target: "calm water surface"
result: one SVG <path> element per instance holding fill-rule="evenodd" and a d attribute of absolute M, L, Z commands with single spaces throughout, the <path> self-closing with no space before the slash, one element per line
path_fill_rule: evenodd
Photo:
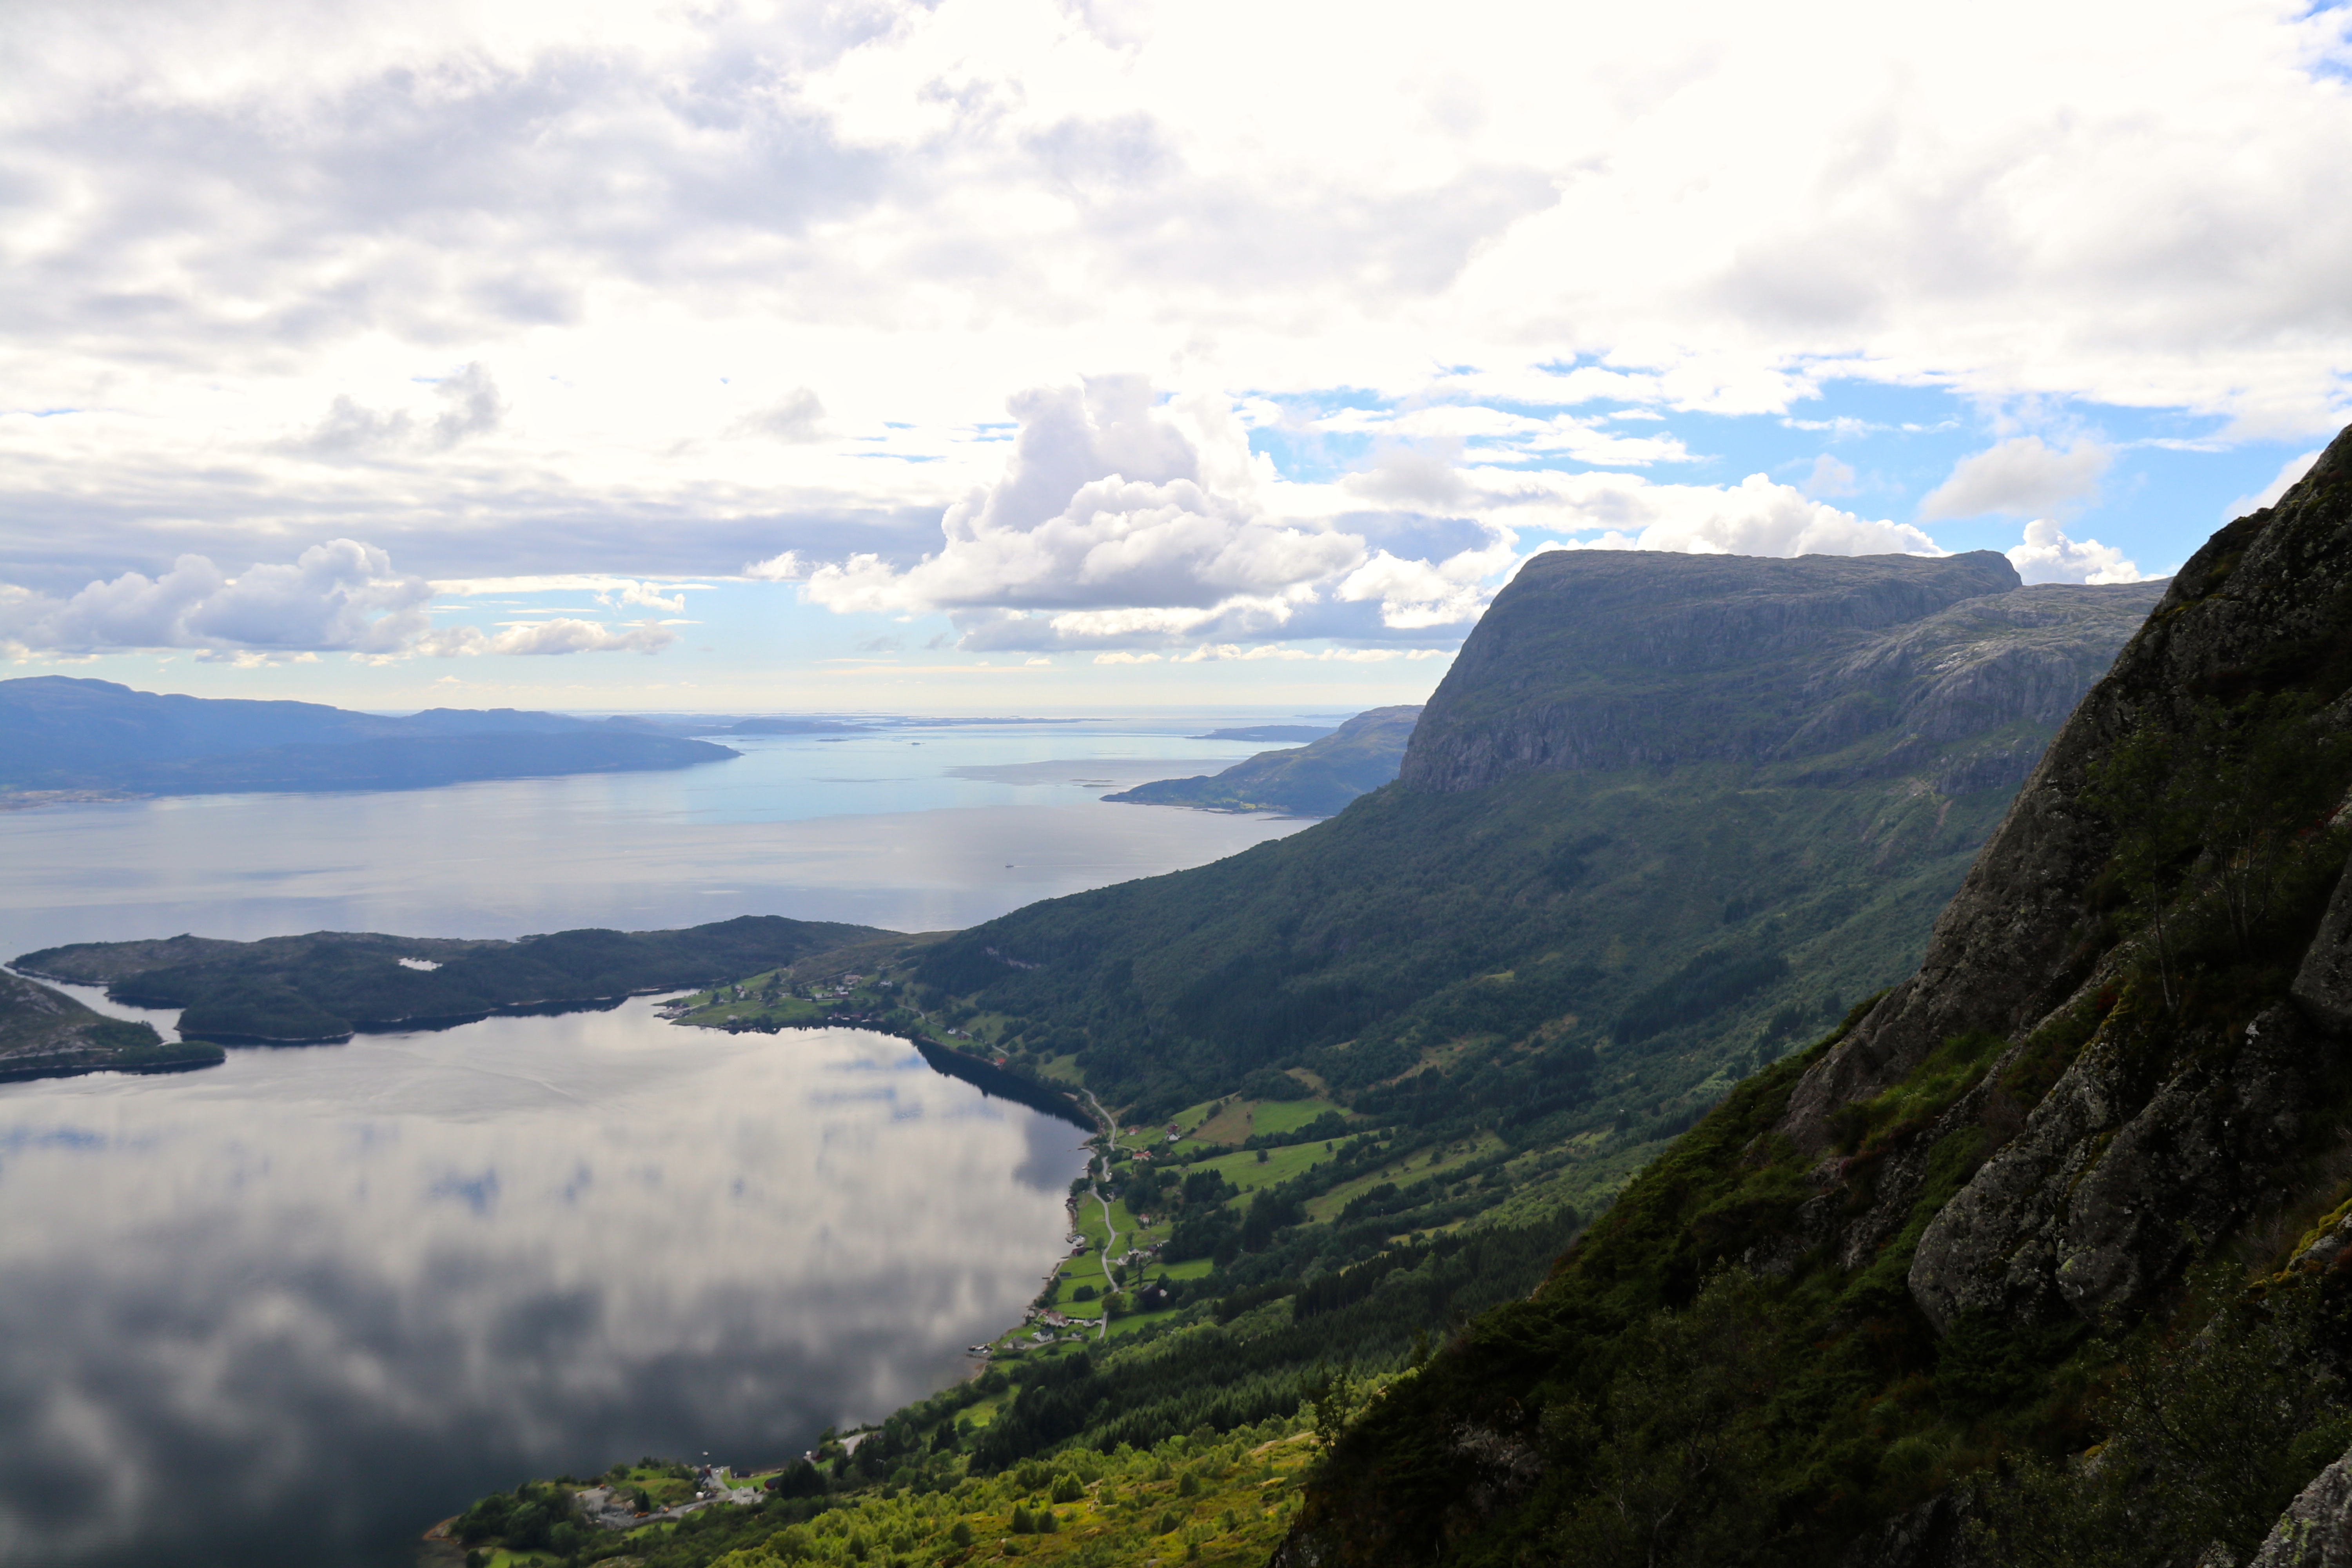
<path fill-rule="evenodd" d="M 96 1078 L 0 1087 L 0 1563 L 408 1565 L 422 1528 L 492 1487 L 653 1452 L 751 1464 L 797 1453 L 825 1425 L 877 1416 L 961 1375 L 963 1347 L 1015 1320 L 1060 1250 L 1066 1186 L 1083 1167 L 1082 1132 L 930 1072 L 903 1042 L 853 1030 L 746 1037 L 667 1026 L 643 998 L 610 1013 L 487 1021 L 436 1034 L 362 1037 L 342 1047 L 235 1051 L 225 1068 L 174 1078 Z"/>
<path fill-rule="evenodd" d="M 798 1452 L 826 1425 L 877 1416 L 961 1374 L 961 1348 L 1014 1321 L 1061 1250 L 1066 1186 L 1083 1166 L 1079 1131 L 929 1072 L 903 1043 L 849 1030 L 741 1037 L 664 1025 L 643 999 L 611 1013 L 489 1020 L 448 1031 L 296 1050 L 232 1050 L 226 1066 L 190 1075 L 0 1085 L 0 1563 L 51 1564 L 408 1564 L 417 1531 L 487 1489 L 650 1452 L 752 1464 Z M 963 926 L 1044 897 L 1205 863 L 1305 824 L 1100 803 L 1106 789 L 1221 768 L 1258 748 L 1183 739 L 1218 715 L 1148 725 L 1005 726 L 739 741 L 744 758 L 677 773 L 506 782 L 398 794 L 212 797 L 0 813 L 0 958 L 56 942 L 195 933 L 242 938 L 323 928 L 487 937 L 595 924 L 649 930 L 761 912 L 919 930 Z"/>
<path fill-rule="evenodd" d="M 297 795 L 230 795 L 0 812 L 0 959 L 58 942 L 178 934 L 247 937 L 332 928 L 446 936 L 504 936 L 586 925 L 658 930 L 752 913 L 855 921 L 900 930 L 959 929 L 1040 899 L 1205 863 L 1306 826 L 1299 820 L 1102 803 L 1101 794 L 1151 779 L 1219 771 L 1259 747 L 1183 738 L 1214 715 L 1152 729 L 1117 724 L 914 729 L 835 739 L 725 737 L 746 755 L 677 772 L 493 782 L 414 792 Z"/>

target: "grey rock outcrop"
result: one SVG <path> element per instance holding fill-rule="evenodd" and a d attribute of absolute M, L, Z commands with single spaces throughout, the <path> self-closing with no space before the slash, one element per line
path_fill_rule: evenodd
<path fill-rule="evenodd" d="M 2352 1568 L 2352 1452 L 2328 1466 L 2300 1492 L 2247 1564 L 2247 1568 Z"/>
<path fill-rule="evenodd" d="M 1989 551 L 1935 560 L 1899 556 L 1762 560 L 1627 552 L 1555 552 L 1536 556 L 1499 595 L 1465 644 L 1416 728 L 1400 774 L 1410 788 L 1460 793 L 1529 770 L 1655 768 L 1713 762 L 1815 763 L 1828 779 L 1886 775 L 1931 763 L 1958 789 L 2014 787 L 2048 737 L 2156 602 L 2155 585 L 2021 587 L 2007 560 Z M 2011 735 L 1963 756 L 1937 757 L 1940 749 L 2018 721 L 2042 728 L 2028 740 Z"/>
<path fill-rule="evenodd" d="M 2340 878 L 2316 937 L 2304 957 L 2291 987 L 2291 994 L 2320 1025 L 2340 1033 L 2352 1033 L 2352 876 Z"/>
<path fill-rule="evenodd" d="M 2126 997 L 2032 1112 L 2021 1133 L 1990 1157 L 1964 1188 L 1932 1218 L 1917 1246 L 1907 1279 L 1911 1294 L 1940 1332 L 1971 1310 L 2019 1323 L 2050 1321 L 2069 1310 L 2087 1321 L 2147 1305 L 2204 1245 L 2220 1241 L 2271 1195 L 2263 1176 L 2294 1150 L 2313 1075 L 2335 1054 L 2289 1008 L 2271 1008 L 2234 1044 L 2172 1058 L 2170 1069 L 2151 1081 L 2147 1013 Z"/>

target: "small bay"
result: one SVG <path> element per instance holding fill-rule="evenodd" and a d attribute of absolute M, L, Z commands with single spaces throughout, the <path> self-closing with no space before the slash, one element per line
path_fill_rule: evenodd
<path fill-rule="evenodd" d="M 411 1563 L 420 1530 L 484 1490 L 567 1469 L 588 1473 L 647 1451 L 749 1465 L 794 1454 L 826 1425 L 877 1416 L 962 1374 L 962 1347 L 1015 1321 L 1060 1248 L 1066 1186 L 1084 1166 L 1083 1131 L 931 1072 L 906 1042 L 851 1029 L 737 1036 L 668 1026 L 644 997 L 609 1012 L 486 1020 L 436 1034 L 361 1037 L 345 1047 L 233 1051 L 225 1067 L 173 1078 L 102 1077 L 0 1087 L 0 1555 L 10 1563 Z"/>

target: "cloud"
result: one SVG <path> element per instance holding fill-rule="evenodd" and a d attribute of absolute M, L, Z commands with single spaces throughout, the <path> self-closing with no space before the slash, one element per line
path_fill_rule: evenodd
<path fill-rule="evenodd" d="M 751 563 L 742 568 L 742 574 L 754 580 L 782 582 L 797 582 L 805 580 L 814 569 L 814 564 L 803 561 L 798 550 L 786 550 L 772 557 Z"/>
<path fill-rule="evenodd" d="M 2095 496 L 2099 479 L 2113 461 L 2112 448 L 2084 439 L 2063 451 L 2048 447 L 2037 437 L 2014 437 L 1960 460 L 1946 481 L 1923 499 L 1917 515 L 1925 521 L 1998 514 L 2018 516 L 2072 509 Z"/>
<path fill-rule="evenodd" d="M 1853 494 L 1856 487 L 1856 474 L 1853 468 L 1828 454 L 1821 454 L 1807 477 L 1798 487 L 1807 497 L 1817 500 L 1827 500 Z"/>
<path fill-rule="evenodd" d="M 654 654 L 674 644 L 677 636 L 667 626 L 649 619 L 625 629 L 575 618 L 559 617 L 542 622 L 508 624 L 493 636 L 473 626 L 445 627 L 416 639 L 412 651 L 441 658 L 490 654 L 529 656 L 623 651 Z"/>
<path fill-rule="evenodd" d="M 1796 489 L 1753 473 L 1733 487 L 1654 484 L 1637 476 L 1604 473 L 1553 474 L 1496 469 L 1472 475 L 1492 516 L 1508 516 L 1515 525 L 1572 535 L 1574 546 L 1785 557 L 1803 554 L 1945 553 L 1930 536 L 1916 526 L 1866 518 L 1813 500 Z"/>
<path fill-rule="evenodd" d="M 403 409 L 379 411 L 363 406 L 346 395 L 338 395 L 320 422 L 290 444 L 293 451 L 324 459 L 381 458 L 414 452 L 445 452 L 471 438 L 497 430 L 507 410 L 489 371 L 478 363 L 470 363 L 434 384 L 440 412 L 427 420 Z"/>
<path fill-rule="evenodd" d="M 2056 522 L 2037 519 L 2026 523 L 2023 542 L 2005 553 L 2025 583 L 2123 584 L 2145 580 L 2135 562 L 2125 558 L 2123 552 L 2092 538 L 2078 542 L 2070 539 Z"/>
<path fill-rule="evenodd" d="M 1160 408 L 1143 378 L 1121 375 L 1021 393 L 1009 403 L 1020 428 L 1012 458 L 995 484 L 973 489 L 944 511 L 941 548 L 903 571 L 867 552 L 810 568 L 791 552 L 747 569 L 754 576 L 803 580 L 806 599 L 839 612 L 915 614 L 945 611 L 960 617 L 966 649 L 1098 646 L 1107 642 L 1189 637 L 1212 625 L 1277 627 L 1326 582 L 1364 561 L 1364 542 L 1318 519 L 1272 516 L 1257 493 L 1266 479 L 1230 409 L 1216 398 L 1192 398 Z"/>
<path fill-rule="evenodd" d="M 806 444 L 823 439 L 825 409 L 815 393 L 805 386 L 789 392 L 776 401 L 738 421 L 731 432 L 740 437 L 761 437 L 789 445 Z"/>
<path fill-rule="evenodd" d="M 381 654 L 401 651 L 427 629 L 425 607 L 434 590 L 422 579 L 395 575 L 385 552 L 348 539 L 306 549 L 292 564 L 258 564 L 232 578 L 204 555 L 184 554 L 159 579 L 131 572 L 110 582 L 94 582 L 66 600 L 15 588 L 0 598 L 0 638 L 28 650 L 72 653 L 135 648 L 184 647 L 268 652 L 332 651 Z"/>
<path fill-rule="evenodd" d="M 1232 647 L 1272 639 L 1379 646 L 1453 644 L 1523 557 L 1522 531 L 1570 534 L 1576 546 L 1769 555 L 1943 552 L 1919 528 L 1849 513 L 1756 474 L 1734 487 L 1659 484 L 1636 475 L 1458 464 L 1461 437 L 1443 434 L 1381 450 L 1368 468 L 1323 486 L 1282 481 L 1251 449 L 1228 405 L 1201 396 L 1157 404 L 1141 378 L 1109 377 L 1016 396 L 1017 441 L 1000 478 L 945 509 L 941 548 L 902 568 L 868 553 L 821 563 L 791 550 L 744 569 L 751 577 L 801 583 L 807 600 L 845 613 L 950 616 L 964 652 Z"/>
<path fill-rule="evenodd" d="M 2224 515 L 2224 521 L 2231 521 L 2276 504 L 2289 488 L 2307 472 L 2321 455 L 2323 448 L 2315 448 L 2289 459 L 2267 486 L 2254 495 L 2241 497 L 2230 504 Z"/>
<path fill-rule="evenodd" d="M 158 579 L 130 572 L 62 599 L 0 584 L 0 644 L 19 653 L 80 654 L 144 648 L 199 648 L 202 659 L 250 668 L 289 656 L 306 663 L 319 652 L 339 652 L 379 661 L 421 653 L 445 656 L 465 653 L 545 654 L 625 649 L 654 653 L 676 640 L 676 634 L 651 620 L 623 631 L 572 617 L 509 627 L 492 636 L 471 627 L 430 628 L 426 606 L 441 588 L 420 578 L 395 574 L 386 551 L 344 538 L 306 549 L 292 564 L 258 563 L 232 577 L 202 554 L 184 554 Z M 666 600 L 645 584 L 611 583 L 613 601 L 682 608 L 683 595 Z"/>
<path fill-rule="evenodd" d="M 1607 6 L 1385 12 L 1376 26 L 1333 5 L 1119 4 L 1117 26 L 1084 24 L 1062 0 L 874 0 L 848 5 L 356 6 L 220 0 L 195 9 L 21 0 L 7 12 L 6 288 L 0 320 L 13 412 L 0 412 L 0 559 L 53 594 L 193 548 L 226 561 L 285 553 L 278 541 L 357 533 L 439 574 L 575 569 L 709 573 L 756 556 L 910 574 L 941 513 L 1002 462 L 975 429 L 1015 389 L 1101 364 L 1138 367 L 1193 395 L 1334 394 L 1389 410 L 1330 430 L 1421 450 L 1365 473 L 1350 493 L 1366 509 L 1516 518 L 1475 468 L 1594 466 L 1675 473 L 1689 456 L 1668 427 L 1559 413 L 1603 396 L 1664 409 L 1782 414 L 1833 380 L 2187 410 L 2228 420 L 2229 437 L 2305 436 L 2342 419 L 2352 351 L 2352 212 L 2336 199 L 2352 109 L 2339 77 L 2341 12 L 2163 5 L 2128 29 L 2100 9 L 1992 2 L 1959 27 L 1897 10 L 1700 6 L 1667 30 Z M 1349 603 L 1258 588 L 1203 637 Z M 1261 484 L 1260 512 L 1317 536 L 1360 531 Z M 2065 516 L 2063 503 L 2004 490 L 2012 517 Z M 1363 536 L 1400 559 L 1446 559 Z"/>

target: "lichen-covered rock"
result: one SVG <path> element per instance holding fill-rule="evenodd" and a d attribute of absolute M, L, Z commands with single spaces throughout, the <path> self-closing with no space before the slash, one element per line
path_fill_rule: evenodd
<path fill-rule="evenodd" d="M 2291 1151 L 2301 1128 L 2297 1107 L 2336 1048 L 2284 1006 L 2268 1010 L 2234 1043 L 2159 1058 L 2161 1076 L 2150 1079 L 2151 1009 L 2136 994 L 2116 1006 L 2013 1140 L 1993 1155 L 1927 1226 L 1912 1260 L 1908 1283 L 1916 1302 L 1942 1332 L 1964 1311 L 1991 1312 L 2018 1322 L 2047 1321 L 2066 1309 L 2087 1321 L 2145 1303 L 2174 1279 L 2200 1247 L 2221 1239 L 2265 1200 L 2264 1176 Z"/>
<path fill-rule="evenodd" d="M 2321 1025 L 2340 1033 L 2352 1033 L 2352 875 L 2340 879 L 2316 936 L 2304 958 L 2290 989 L 2292 996 Z"/>
<path fill-rule="evenodd" d="M 2322 1470 L 2285 1510 L 2246 1568 L 2352 1568 L 2352 1452 Z"/>

